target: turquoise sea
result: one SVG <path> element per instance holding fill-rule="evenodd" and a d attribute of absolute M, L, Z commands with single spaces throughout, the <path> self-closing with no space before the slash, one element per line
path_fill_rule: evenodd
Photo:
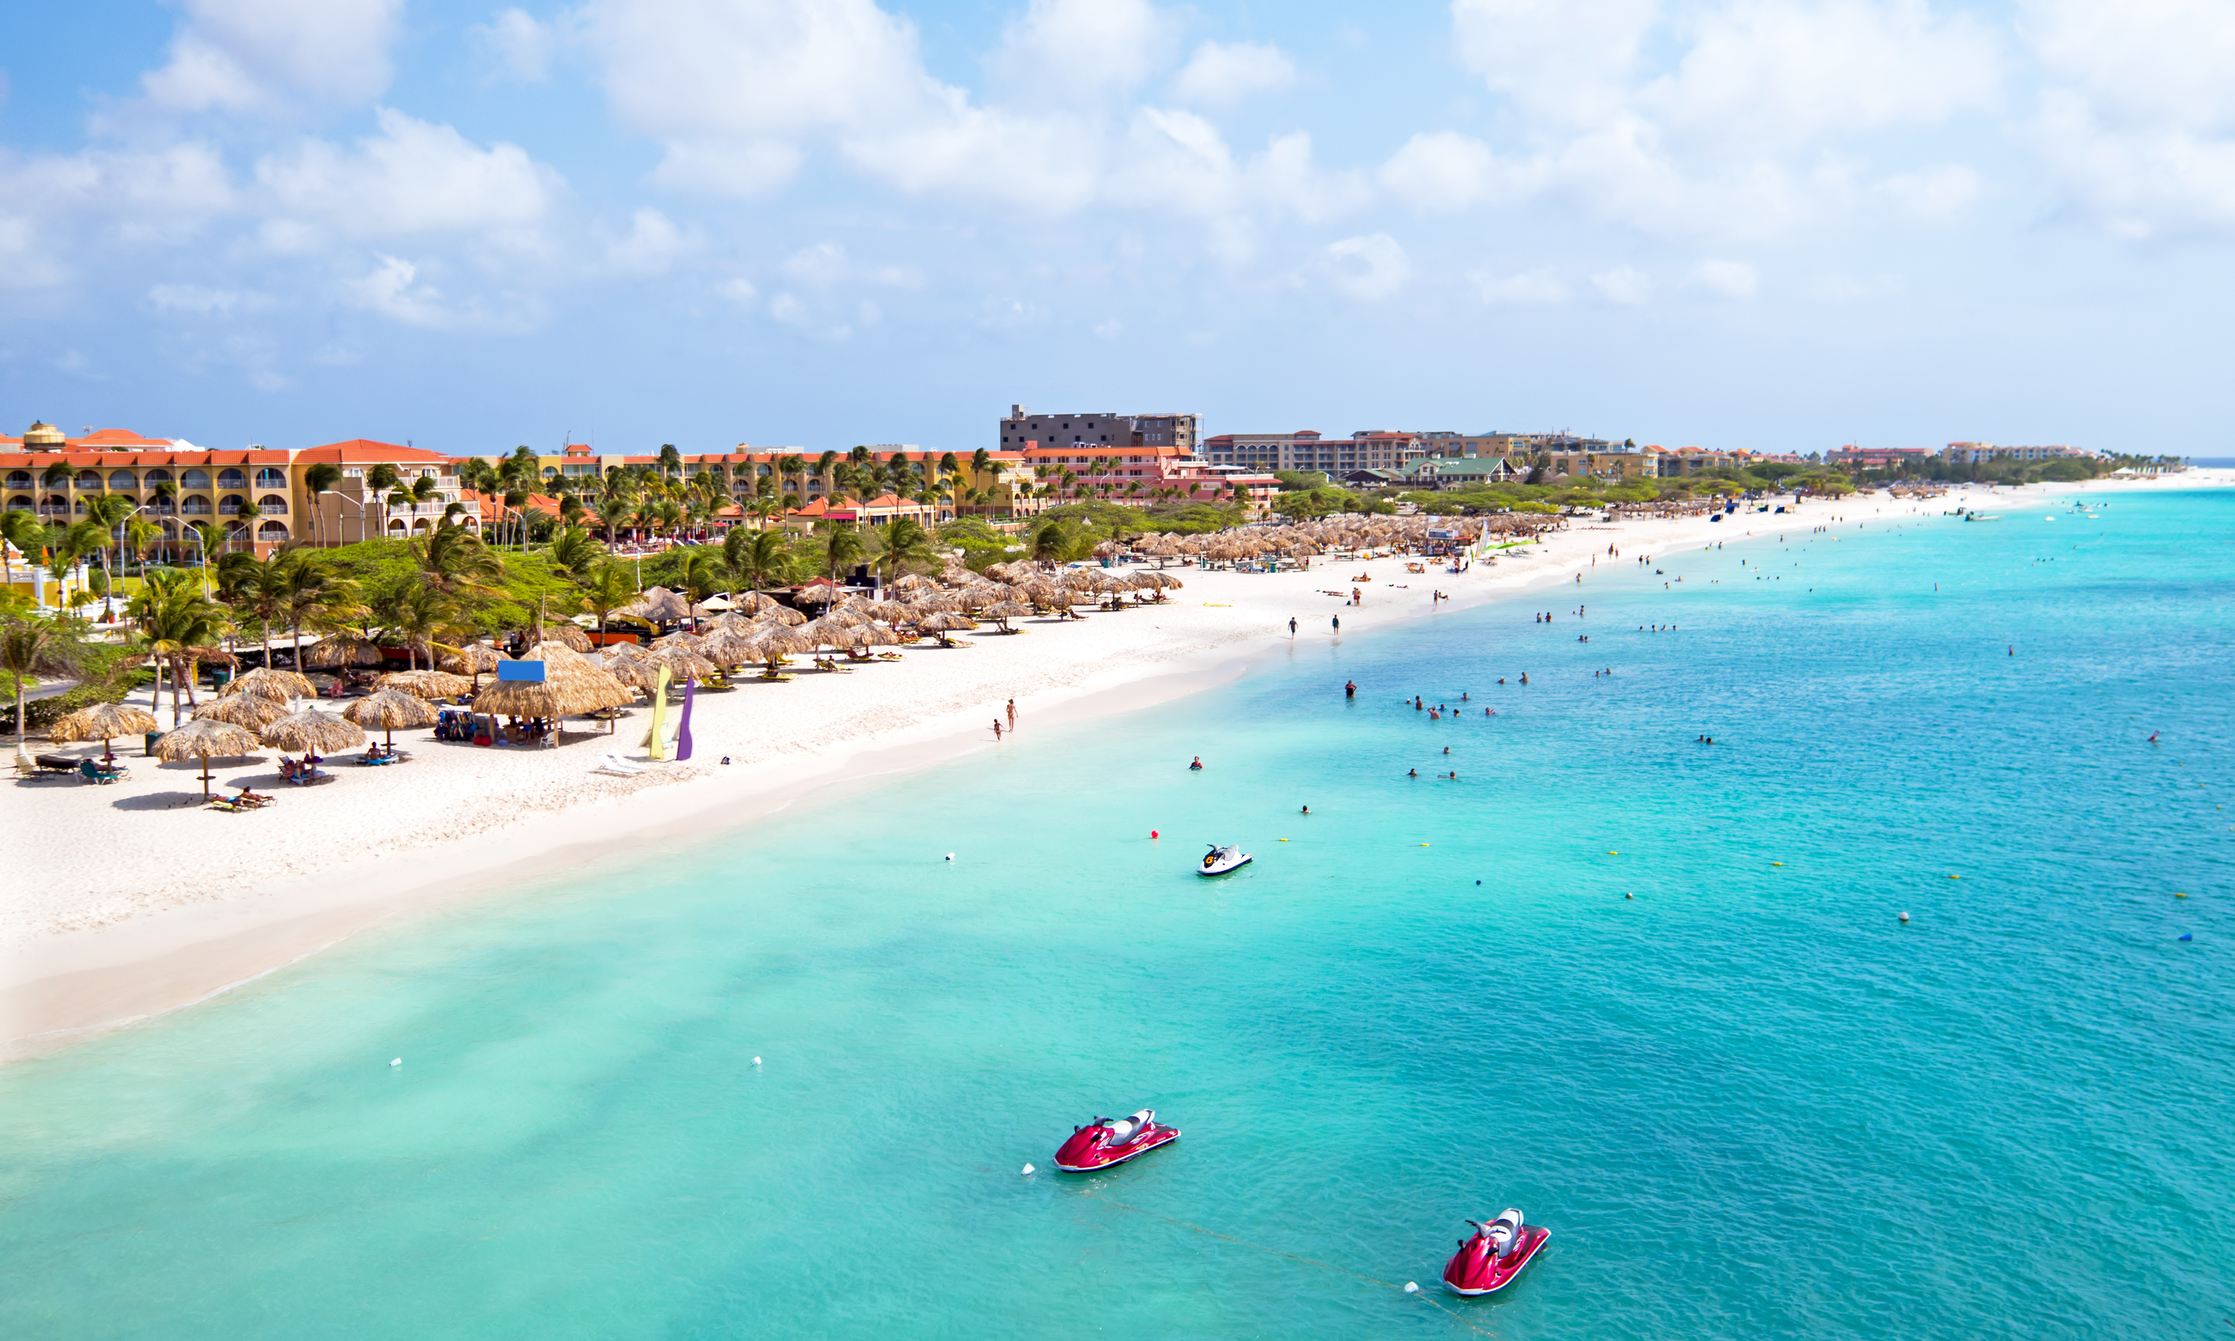
<path fill-rule="evenodd" d="M 1603 559 L 1587 581 L 1337 644 L 1317 636 L 1237 683 L 1147 711 L 1040 731 L 923 773 L 809 797 L 770 819 L 362 939 L 202 1007 L 0 1072 L 0 1335 L 12 1338 L 585 1337 L 2166 1337 L 2235 1335 L 2234 791 L 2235 491 L 2113 497 L 2094 520 L 2037 500 L 1987 524 L 1873 521 L 1729 549 Z M 1551 1244 L 1504 1297 L 1462 1302 L 1429 1289 L 1469 1218 L 1515 1204 L 1552 1230 Z M 1186 1133 L 1176 1145 L 1090 1180 L 1045 1172 L 1073 1123 L 1146 1105 Z M 1256 863 L 1218 884 L 1189 872 L 1207 842 L 1240 841 Z M 1399 700 L 1414 693 L 1465 709 L 1436 721 Z"/>

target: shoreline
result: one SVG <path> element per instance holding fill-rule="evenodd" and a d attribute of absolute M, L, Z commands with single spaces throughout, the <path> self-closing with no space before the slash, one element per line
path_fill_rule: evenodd
<path fill-rule="evenodd" d="M 749 689 L 701 698 L 706 755 L 719 757 L 725 732 L 761 748 L 730 775 L 707 762 L 658 765 L 646 779 L 611 779 L 472 830 L 487 815 L 442 813 L 439 795 L 407 806 L 388 770 L 371 770 L 254 816 L 102 805 L 85 823 L 130 842 L 134 823 L 161 819 L 206 821 L 197 830 L 171 824 L 203 852 L 143 851 L 121 871 L 86 872 L 84 854 L 108 835 L 60 834 L 34 819 L 31 829 L 53 835 L 56 861 L 35 850 L 29 869 L 70 868 L 59 849 L 66 838 L 81 854 L 76 870 L 123 883 L 169 873 L 172 885 L 112 913 L 113 891 L 86 897 L 96 916 L 79 926 L 15 926 L 0 959 L 0 1063 L 25 1059 L 200 1003 L 301 962 L 370 928 L 470 904 L 562 873 L 576 879 L 623 859 L 632 842 L 746 829 L 805 796 L 931 767 L 995 746 L 981 715 L 1014 696 L 1030 725 L 1071 723 L 1150 706 L 1233 681 L 1305 637 L 1330 638 L 1325 625 L 1287 635 L 1285 609 L 1301 620 L 1340 612 L 1350 636 L 1366 636 L 1440 612 L 1411 585 L 1376 581 L 1363 607 L 1337 605 L 1314 583 L 1349 585 L 1350 568 L 1322 559 L 1311 572 L 1271 575 L 1186 571 L 1171 603 L 1054 627 L 1028 621 L 1030 644 L 993 635 L 970 653 L 921 649 L 909 662 L 937 666 L 908 694 L 909 664 L 874 668 L 884 679 L 841 690 L 828 675 L 761 690 L 810 690 L 782 701 Z M 1455 577 L 1438 569 L 1416 577 L 1420 587 L 1448 589 L 1452 610 L 1489 605 L 1588 568 L 1606 543 L 1651 548 L 1712 536 L 1725 544 L 1758 538 L 1695 517 L 1576 523 L 1523 555 Z M 227 897 L 194 897 L 178 873 L 255 831 L 229 827 L 262 817 L 312 824 L 319 811 L 365 824 L 367 849 L 252 882 Z M 588 741 L 550 751 L 452 751 L 427 743 L 405 776 L 417 782 L 438 752 L 482 802 L 491 788 L 573 780 L 604 752 Z M 2027 500 L 2145 488 L 2229 487 L 2235 471 L 2203 470 L 2152 480 L 2028 486 Z M 45 789 L 47 812 L 69 829 L 69 809 L 109 790 L 20 783 Z M 1869 500 L 1879 513 L 1942 515 L 1961 489 L 1931 500 Z M 1164 638 L 1126 641 L 1111 634 L 1160 615 L 1175 626 Z M 467 831 L 413 843 L 430 808 Z M 814 705 L 855 714 L 816 739 Z M 342 798 L 386 784 L 387 813 Z M 1843 505 L 1812 501 L 1796 523 L 1814 526 Z M 774 718 L 791 730 L 790 738 L 752 737 Z M 531 779 L 504 772 L 513 765 L 541 764 Z M 943 659 L 984 654 L 987 662 L 948 666 Z"/>

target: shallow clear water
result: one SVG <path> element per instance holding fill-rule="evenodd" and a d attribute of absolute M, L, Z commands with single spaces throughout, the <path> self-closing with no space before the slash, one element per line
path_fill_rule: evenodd
<path fill-rule="evenodd" d="M 1590 581 L 1336 647 L 1320 640 L 1233 686 L 1130 716 L 1019 737 L 949 767 L 793 806 L 770 822 L 362 940 L 212 1004 L 0 1075 L 0 1334 L 15 1337 L 587 1335 L 1789 1337 L 2219 1335 L 2235 1312 L 2235 1026 L 2230 1019 L 2230 605 L 2235 492 L 2114 499 L 2094 521 L 2042 504 L 1976 527 L 1941 518 L 1655 558 L 1666 577 L 1604 559 Z M 1497 1300 L 1401 1295 L 1397 1282 L 1433 1284 L 1464 1223 L 1510 1204 L 1554 1231 L 1546 1252 Z M 1018 1176 L 1086 1118 L 1146 1104 L 1185 1138 L 1106 1177 Z M 1257 863 L 1215 884 L 1188 869 L 1207 841 L 1241 841 Z M 1398 701 L 1412 691 L 1466 710 L 1438 722 Z"/>

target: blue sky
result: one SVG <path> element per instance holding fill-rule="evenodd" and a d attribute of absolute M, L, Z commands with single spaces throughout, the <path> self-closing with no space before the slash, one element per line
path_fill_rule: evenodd
<path fill-rule="evenodd" d="M 2235 173 L 2235 6 L 2191 0 L 2038 0 L 1971 6 L 1904 0 L 1467 0 L 1414 7 L 1080 0 L 936 4 L 834 0 L 603 0 L 514 6 L 406 0 L 83 0 L 0 15 L 0 425 L 122 426 L 217 447 L 372 436 L 465 452 L 589 439 L 610 450 L 903 441 L 963 450 L 990 443 L 1004 408 L 1198 411 L 1211 431 L 1567 428 L 1648 442 L 1785 450 L 1983 439 L 2223 456 Z"/>

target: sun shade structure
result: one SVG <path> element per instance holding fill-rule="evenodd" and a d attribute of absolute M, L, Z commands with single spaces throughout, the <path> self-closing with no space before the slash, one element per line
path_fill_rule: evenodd
<path fill-rule="evenodd" d="M 55 722 L 48 737 L 57 744 L 99 739 L 102 743 L 104 758 L 110 755 L 109 742 L 112 738 L 156 731 L 157 722 L 153 715 L 143 709 L 122 704 L 96 704 L 65 716 Z"/>
<path fill-rule="evenodd" d="M 301 674 L 267 667 L 253 669 L 230 681 L 223 689 L 222 695 L 249 694 L 282 702 L 298 698 L 314 697 L 315 691 L 309 680 Z"/>
<path fill-rule="evenodd" d="M 422 670 L 393 673 L 382 677 L 376 683 L 376 689 L 401 693 L 421 698 L 447 698 L 472 692 L 473 682 L 463 675 L 442 671 Z"/>
<path fill-rule="evenodd" d="M 263 743 L 276 748 L 318 755 L 355 747 L 365 742 L 367 733 L 355 723 L 313 707 L 282 718 L 265 727 L 260 734 Z"/>
<path fill-rule="evenodd" d="M 437 720 L 437 711 L 424 700 L 402 691 L 384 688 L 371 695 L 353 702 L 343 709 L 341 716 L 360 727 L 383 730 L 386 734 L 385 743 L 393 745 L 393 729 L 432 725 Z"/>
<path fill-rule="evenodd" d="M 480 673 L 493 673 L 505 657 L 493 647 L 485 643 L 468 644 L 442 656 L 437 664 L 440 670 L 459 675 L 472 675 Z"/>
<path fill-rule="evenodd" d="M 288 715 L 289 707 L 284 703 L 250 694 L 223 696 L 200 705 L 192 714 L 193 720 L 228 724 L 253 732 L 259 732 L 266 726 Z"/>
<path fill-rule="evenodd" d="M 682 595 L 662 587 L 655 586 L 644 590 L 637 601 L 621 608 L 617 613 L 662 623 L 676 622 L 689 618 L 691 611 L 690 604 Z"/>
<path fill-rule="evenodd" d="M 532 655 L 521 660 L 543 660 L 545 667 L 544 681 L 500 681 L 482 690 L 473 701 L 474 712 L 519 717 L 556 718 L 623 706 L 633 701 L 634 692 L 613 674 L 590 663 L 579 654 L 558 644 L 539 644 Z"/>
<path fill-rule="evenodd" d="M 205 799 L 209 798 L 212 776 L 208 766 L 211 758 L 248 758 L 262 753 L 258 737 L 243 727 L 219 720 L 198 718 L 163 735 L 154 748 L 156 756 L 165 761 L 201 759 Z"/>
<path fill-rule="evenodd" d="M 324 638 L 305 652 L 306 664 L 320 667 L 361 666 L 376 666 L 383 663 L 385 657 L 377 643 L 354 634 L 339 634 Z"/>

